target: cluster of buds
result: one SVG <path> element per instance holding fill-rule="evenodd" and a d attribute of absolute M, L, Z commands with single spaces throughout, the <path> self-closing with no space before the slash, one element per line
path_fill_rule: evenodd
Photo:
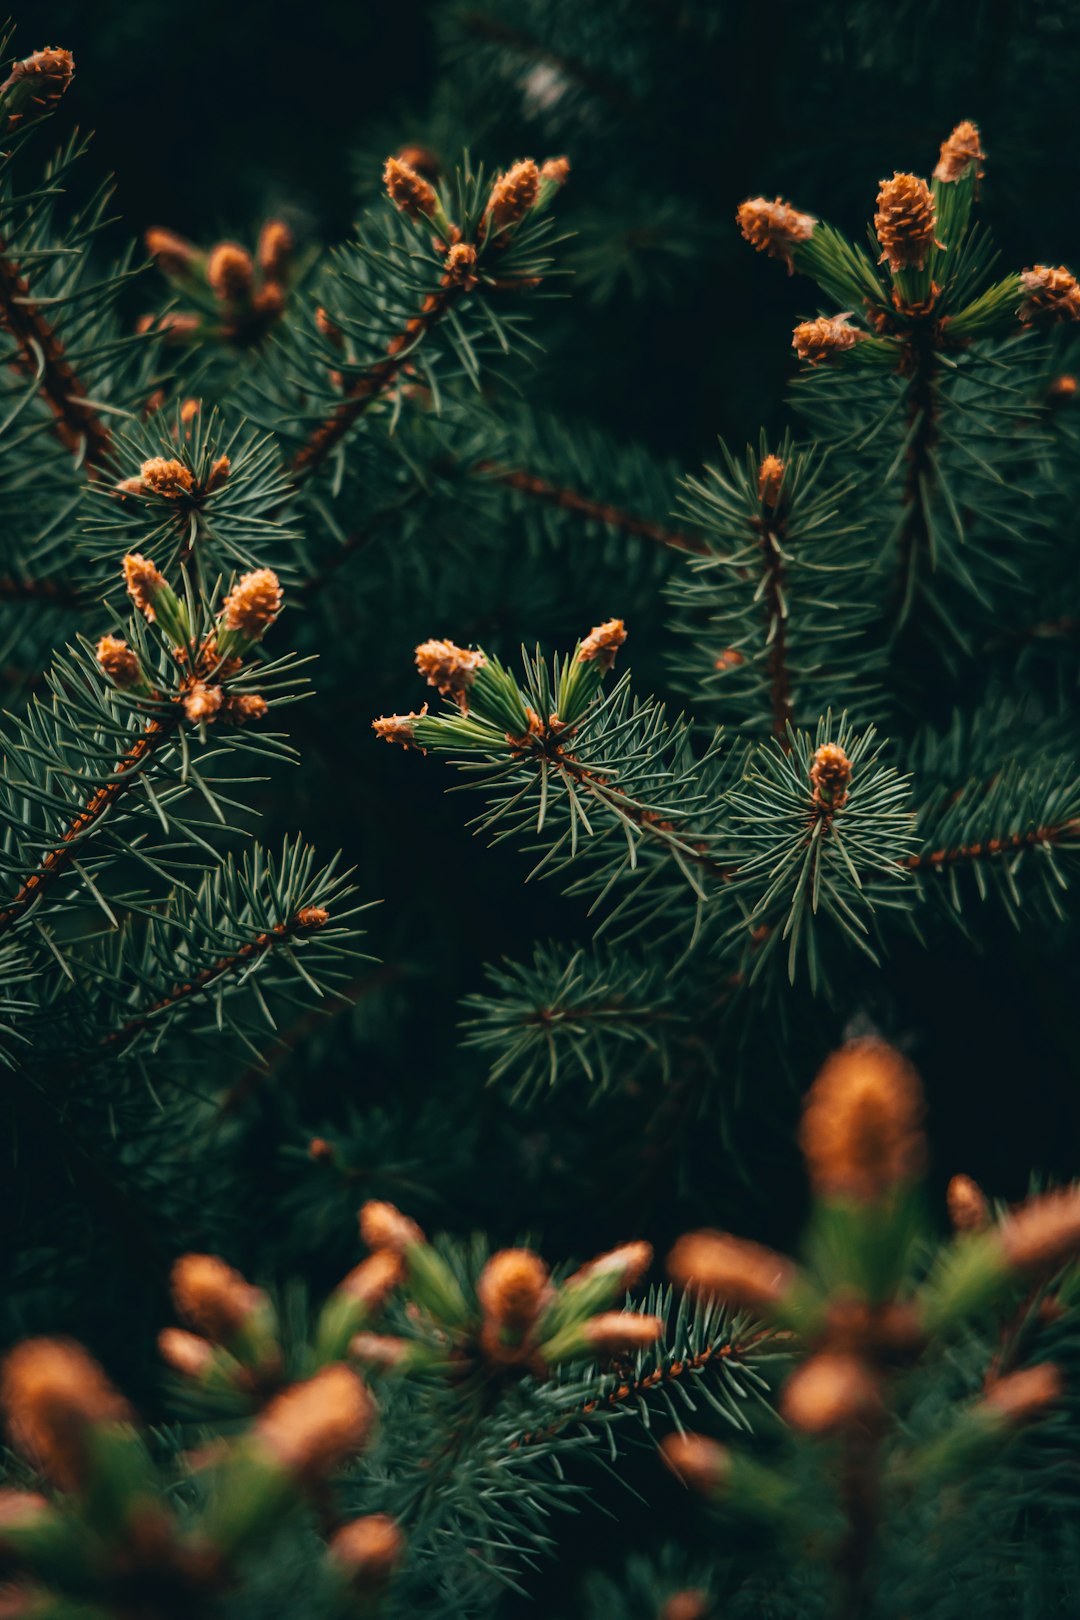
<path fill-rule="evenodd" d="M 718 1232 L 696 1232 L 679 1240 L 668 1260 L 675 1282 L 721 1299 L 785 1330 L 798 1347 L 798 1361 L 781 1394 L 781 1411 L 795 1435 L 848 1437 L 862 1449 L 895 1438 L 890 1421 L 891 1372 L 915 1361 L 943 1336 L 1026 1282 L 1048 1279 L 1080 1254 L 1080 1188 L 1037 1197 L 996 1223 L 974 1181 L 958 1176 L 949 1189 L 949 1208 L 956 1233 L 926 1277 L 914 1260 L 926 1237 L 921 1229 L 921 1183 L 925 1168 L 922 1089 L 915 1071 L 897 1050 L 873 1038 L 847 1044 L 826 1062 L 805 1100 L 800 1137 L 814 1200 L 806 1267 L 759 1245 Z M 951 1427 L 905 1457 L 906 1477 L 930 1477 L 976 1467 L 1020 1426 L 1041 1416 L 1061 1393 L 1059 1370 L 1042 1363 L 1012 1372 L 991 1364 L 981 1398 L 959 1410 Z M 768 1518 L 783 1514 L 794 1488 L 776 1473 L 699 1435 L 673 1437 L 664 1444 L 666 1460 L 685 1481 L 717 1500 L 734 1500 Z"/>
<path fill-rule="evenodd" d="M 65 49 L 47 46 L 14 63 L 8 76 L 0 85 L 0 128 L 9 131 L 36 121 L 51 112 L 70 86 L 75 71 L 72 53 Z"/>
<path fill-rule="evenodd" d="M 204 472 L 198 478 L 191 466 L 178 458 L 159 456 L 149 458 L 142 463 L 138 475 L 120 480 L 114 487 L 120 497 L 140 496 L 147 499 L 155 498 L 187 507 L 199 504 L 222 486 L 229 477 L 231 462 L 226 454 L 208 461 Z M 181 419 L 189 422 L 194 414 L 189 407 L 198 402 L 188 401 Z"/>
<path fill-rule="evenodd" d="M 286 222 L 272 218 L 262 226 L 254 253 L 240 243 L 228 240 L 217 243 L 207 253 L 171 230 L 154 226 L 146 232 L 146 246 L 160 270 L 192 307 L 162 317 L 144 316 L 139 324 L 141 331 L 156 327 L 177 342 L 212 335 L 243 348 L 259 342 L 284 311 L 289 289 L 298 275 L 293 234 Z"/>
<path fill-rule="evenodd" d="M 651 1262 L 651 1249 L 645 1243 L 630 1243 L 597 1258 L 565 1280 L 557 1283 L 540 1255 L 524 1247 L 499 1251 L 489 1258 L 473 1284 L 426 1237 L 417 1224 L 390 1204 L 373 1200 L 361 1209 L 360 1230 L 375 1259 L 382 1255 L 393 1256 L 403 1268 L 404 1286 L 418 1334 L 407 1339 L 362 1331 L 353 1338 L 349 1353 L 364 1366 L 382 1371 L 443 1368 L 457 1375 L 475 1368 L 492 1377 L 517 1368 L 541 1377 L 558 1364 L 585 1358 L 624 1357 L 654 1344 L 664 1332 L 660 1318 L 611 1308 L 641 1278 Z"/>

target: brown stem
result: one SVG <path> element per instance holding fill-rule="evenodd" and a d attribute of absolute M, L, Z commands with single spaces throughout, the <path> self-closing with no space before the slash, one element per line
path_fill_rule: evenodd
<path fill-rule="evenodd" d="M 55 579 L 29 580 L 18 579 L 10 575 L 0 577 L 0 600 L 16 602 L 34 602 L 72 608 L 84 606 L 84 598 L 74 587 Z"/>
<path fill-rule="evenodd" d="M 36 376 L 41 371 L 40 392 L 54 415 L 54 430 L 64 447 L 77 456 L 84 448 L 83 463 L 93 472 L 108 461 L 112 446 L 111 435 L 89 399 L 85 388 L 67 360 L 61 342 L 40 309 L 32 302 L 29 286 L 0 243 L 0 321 L 20 347 L 11 364 L 25 375 Z"/>
<path fill-rule="evenodd" d="M 680 531 L 671 529 L 608 504 L 597 501 L 574 490 L 558 486 L 522 469 L 508 468 L 492 461 L 482 461 L 476 464 L 475 471 L 488 475 L 496 481 L 549 505 L 573 512 L 635 537 L 640 537 L 669 548 L 698 555 L 707 555 L 710 549 L 703 540 Z"/>
<path fill-rule="evenodd" d="M 1015 852 L 1027 847 L 1057 843 L 1066 838 L 1080 835 L 1080 821 L 1070 820 L 1061 824 L 1041 826 L 1003 838 L 996 838 L 971 844 L 939 849 L 926 853 L 909 855 L 898 863 L 903 867 L 913 870 L 942 866 Z"/>
<path fill-rule="evenodd" d="M 840 1498 L 847 1526 L 835 1553 L 834 1570 L 838 1584 L 837 1620 L 857 1620 L 866 1613 L 867 1586 L 880 1508 L 879 1446 L 880 1434 L 873 1425 L 850 1430 L 844 1437 L 840 1482 Z"/>
<path fill-rule="evenodd" d="M 318 424 L 306 442 L 293 457 L 292 470 L 295 478 L 302 479 L 316 470 L 333 450 L 368 406 L 393 384 L 416 344 L 446 313 L 463 291 L 461 284 L 448 283 L 426 297 L 419 314 L 406 323 L 405 330 L 390 341 L 384 358 L 359 376 L 327 418 Z"/>
<path fill-rule="evenodd" d="M 96 791 L 66 830 L 57 846 L 42 859 L 36 871 L 26 878 L 13 898 L 0 913 L 0 935 L 18 921 L 36 899 L 75 859 L 79 840 L 132 785 L 134 772 L 173 734 L 182 711 L 177 707 L 176 718 L 151 720 L 128 752 L 117 764 L 113 779 Z"/>

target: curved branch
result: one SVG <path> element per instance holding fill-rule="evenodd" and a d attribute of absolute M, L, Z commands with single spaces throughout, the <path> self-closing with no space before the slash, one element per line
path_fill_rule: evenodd
<path fill-rule="evenodd" d="M 640 537 L 669 548 L 697 555 L 709 555 L 709 548 L 703 540 L 680 531 L 670 529 L 606 503 L 599 502 L 574 490 L 558 486 L 523 469 L 505 467 L 493 461 L 480 461 L 473 470 L 539 501 L 574 513 L 635 537 Z"/>

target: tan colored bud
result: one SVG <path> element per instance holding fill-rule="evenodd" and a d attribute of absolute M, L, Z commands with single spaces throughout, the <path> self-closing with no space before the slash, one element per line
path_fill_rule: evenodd
<path fill-rule="evenodd" d="M 540 168 L 540 175 L 542 179 L 552 182 L 560 186 L 564 185 L 568 179 L 571 167 L 569 159 L 563 155 L 558 157 L 547 159 Z"/>
<path fill-rule="evenodd" d="M 128 594 L 135 605 L 150 623 L 154 622 L 154 601 L 157 594 L 168 584 L 154 564 L 140 554 L 136 553 L 125 556 L 122 567 Z"/>
<path fill-rule="evenodd" d="M 366 1332 L 362 1332 L 353 1336 L 349 1345 L 349 1355 L 371 1371 L 393 1371 L 407 1359 L 411 1350 L 410 1341 L 404 1338 Z"/>
<path fill-rule="evenodd" d="M 660 1317 L 629 1312 L 603 1312 L 589 1319 L 582 1327 L 587 1344 L 598 1355 L 613 1355 L 621 1352 L 646 1349 L 663 1337 L 664 1323 Z"/>
<path fill-rule="evenodd" d="M 296 922 L 298 926 L 305 929 L 316 930 L 320 929 L 326 925 L 330 918 L 330 913 L 326 908 L 319 906 L 307 906 L 300 909 L 296 915 Z"/>
<path fill-rule="evenodd" d="M 625 643 L 627 633 L 624 623 L 621 619 L 611 619 L 592 629 L 589 634 L 582 639 L 578 653 L 578 661 L 585 662 L 596 660 L 602 670 L 608 670 L 613 666 L 618 649 Z"/>
<path fill-rule="evenodd" d="M 205 1338 L 178 1328 L 168 1327 L 159 1332 L 157 1343 L 159 1352 L 166 1363 L 181 1375 L 196 1381 L 200 1380 L 214 1363 L 215 1354 L 213 1345 Z"/>
<path fill-rule="evenodd" d="M 1047 1272 L 1055 1270 L 1080 1254 L 1080 1187 L 1072 1187 L 1032 1198 L 1009 1215 L 999 1229 L 1006 1258 L 1011 1266 L 1022 1272 Z"/>
<path fill-rule="evenodd" d="M 893 273 L 910 268 L 922 270 L 932 248 L 943 245 L 936 241 L 936 206 L 930 189 L 925 181 L 911 174 L 896 172 L 891 179 L 882 181 L 878 193 L 874 227 L 882 251 L 879 262 L 886 262 Z"/>
<path fill-rule="evenodd" d="M 962 1174 L 952 1176 L 947 1189 L 946 1200 L 950 1222 L 956 1231 L 978 1231 L 986 1228 L 990 1221 L 990 1214 L 986 1198 L 976 1182 L 969 1176 Z"/>
<path fill-rule="evenodd" d="M 816 1196 L 872 1202 L 923 1174 L 926 1147 L 922 1130 L 924 1103 L 921 1085 L 914 1069 L 892 1046 L 871 1037 L 850 1042 L 827 1059 L 806 1096 L 799 1139 Z"/>
<path fill-rule="evenodd" d="M 703 1436 L 692 1434 L 673 1434 L 665 1437 L 660 1446 L 661 1455 L 669 1468 L 688 1486 L 706 1495 L 716 1494 L 724 1489 L 731 1477 L 731 1456 L 727 1448 Z"/>
<path fill-rule="evenodd" d="M 514 164 L 508 171 L 497 179 L 492 189 L 486 212 L 492 230 L 497 232 L 517 223 L 535 204 L 538 198 L 540 177 L 538 167 L 531 158 Z"/>
<path fill-rule="evenodd" d="M 1021 322 L 1026 325 L 1040 323 L 1053 324 L 1080 319 L 1080 285 L 1073 274 L 1064 266 L 1052 267 L 1037 264 L 1032 269 L 1023 271 L 1021 278 L 1024 294 L 1018 312 Z"/>
<path fill-rule="evenodd" d="M 943 183 L 956 183 L 974 169 L 975 179 L 982 180 L 984 172 L 980 165 L 986 157 L 981 148 L 979 130 L 971 120 L 965 120 L 960 122 L 942 144 L 938 163 L 933 172 L 933 178 Z"/>
<path fill-rule="evenodd" d="M 1075 397 L 1078 387 L 1078 380 L 1073 374 L 1064 373 L 1052 380 L 1047 390 L 1047 397 L 1052 403 L 1057 404 L 1068 402 Z"/>
<path fill-rule="evenodd" d="M 223 692 L 221 686 L 212 686 L 200 681 L 195 681 L 186 692 L 182 703 L 187 719 L 194 724 L 209 723 L 214 720 L 221 708 L 223 699 Z"/>
<path fill-rule="evenodd" d="M 144 239 L 147 250 L 155 260 L 159 269 L 167 276 L 179 276 L 190 273 L 199 257 L 199 250 L 183 237 L 165 228 L 152 227 L 146 231 Z"/>
<path fill-rule="evenodd" d="M 257 694 L 244 693 L 228 695 L 225 706 L 225 716 L 233 724 L 241 725 L 265 717 L 268 711 L 268 705 L 265 699 Z"/>
<path fill-rule="evenodd" d="M 770 1313 L 789 1295 L 796 1281 L 796 1271 L 791 1262 L 766 1247 L 722 1233 L 706 1230 L 685 1235 L 677 1241 L 668 1258 L 668 1274 L 679 1285 L 714 1295 L 727 1302 L 759 1312 Z"/>
<path fill-rule="evenodd" d="M 292 231 L 284 221 L 275 219 L 265 222 L 260 232 L 256 253 L 258 265 L 263 277 L 272 282 L 282 282 L 290 271 L 295 244 Z"/>
<path fill-rule="evenodd" d="M 414 722 L 425 717 L 429 711 L 426 702 L 420 711 L 401 715 L 381 716 L 372 721 L 372 728 L 379 739 L 391 743 L 396 743 L 406 748 L 415 745 Z"/>
<path fill-rule="evenodd" d="M 253 294 L 252 307 L 256 314 L 268 321 L 278 316 L 284 311 L 286 301 L 285 291 L 281 284 L 274 282 L 267 282 Z"/>
<path fill-rule="evenodd" d="M 774 454 L 769 454 L 761 462 L 758 477 L 758 498 L 761 503 L 770 508 L 775 508 L 779 499 L 785 468 L 783 461 Z"/>
<path fill-rule="evenodd" d="M 688 1589 L 670 1595 L 660 1611 L 659 1620 L 708 1620 L 711 1606 L 708 1594 L 701 1589 Z"/>
<path fill-rule="evenodd" d="M 846 804 L 852 772 L 851 763 L 845 751 L 837 744 L 825 743 L 818 748 L 813 757 L 810 773 L 814 802 L 821 807 L 831 811 L 840 809 Z"/>
<path fill-rule="evenodd" d="M 46 1514 L 51 1514 L 54 1510 L 46 1497 L 39 1493 L 0 1487 L 0 1550 L 6 1551 L 4 1530 L 20 1530 L 32 1527 Z M 23 1611 L 16 1609 L 9 1612 L 13 1615 L 30 1614 L 32 1610 Z M 0 1615 L 6 1618 L 4 1609 L 0 1607 Z"/>
<path fill-rule="evenodd" d="M 818 222 L 815 217 L 798 211 L 778 197 L 771 202 L 762 196 L 745 201 L 738 209 L 736 218 L 742 235 L 759 252 L 765 252 L 767 256 L 780 259 L 786 264 L 789 275 L 794 271 L 794 250 L 800 244 L 809 240 Z"/>
<path fill-rule="evenodd" d="M 222 616 L 226 628 L 242 636 L 249 642 L 259 641 L 281 610 L 283 594 L 277 575 L 267 567 L 244 574 L 233 587 L 225 599 Z"/>
<path fill-rule="evenodd" d="M 211 493 L 225 483 L 231 471 L 231 461 L 227 455 L 222 455 L 215 460 L 211 466 L 205 485 L 205 493 Z"/>
<path fill-rule="evenodd" d="M 144 486 L 155 494 L 170 499 L 180 498 L 191 493 L 194 487 L 194 478 L 191 470 L 178 460 L 171 458 L 155 457 L 144 461 L 139 472 Z"/>
<path fill-rule="evenodd" d="M 383 177 L 388 196 L 398 210 L 414 221 L 424 218 L 430 219 L 438 208 L 438 199 L 434 187 L 415 169 L 399 158 L 391 157 L 386 162 Z"/>
<path fill-rule="evenodd" d="M 308 1144 L 308 1157 L 315 1162 L 332 1162 L 336 1156 L 333 1146 L 325 1139 L 321 1137 L 313 1137 Z"/>
<path fill-rule="evenodd" d="M 799 324 L 794 328 L 793 342 L 798 358 L 814 366 L 830 361 L 851 349 L 866 335 L 851 325 L 847 313 L 831 317 L 821 317 Z"/>
<path fill-rule="evenodd" d="M 201 401 L 194 397 L 189 397 L 183 401 L 180 411 L 181 424 L 190 425 L 200 413 L 201 407 Z"/>
<path fill-rule="evenodd" d="M 405 1543 L 403 1535 L 396 1522 L 386 1514 L 374 1514 L 362 1517 L 344 1525 L 331 1536 L 328 1547 L 330 1557 L 347 1575 L 352 1585 L 362 1591 L 371 1591 L 384 1585 L 402 1559 Z"/>
<path fill-rule="evenodd" d="M 398 161 L 414 170 L 429 181 L 434 182 L 440 177 L 441 165 L 439 157 L 431 148 L 417 144 L 406 144 L 393 155 Z"/>
<path fill-rule="evenodd" d="M 226 302 L 234 302 L 248 298 L 253 285 L 254 267 L 251 255 L 248 250 L 238 243 L 226 241 L 218 244 L 211 250 L 207 263 L 207 280 L 216 297 Z"/>
<path fill-rule="evenodd" d="M 489 1259 L 483 1269 L 477 1283 L 477 1296 L 485 1315 L 510 1328 L 521 1329 L 528 1327 L 535 1319 L 549 1292 L 549 1270 L 543 1260 L 530 1249 L 506 1249 L 498 1252 Z"/>
<path fill-rule="evenodd" d="M 338 1291 L 347 1295 L 371 1311 L 381 1308 L 392 1291 L 403 1279 L 404 1267 L 400 1256 L 391 1249 L 383 1248 L 377 1250 L 353 1269 L 340 1284 Z"/>
<path fill-rule="evenodd" d="M 369 1248 L 375 1251 L 387 1249 L 401 1256 L 410 1245 L 426 1243 L 425 1235 L 417 1223 L 404 1215 L 390 1202 L 371 1200 L 363 1205 L 358 1216 L 362 1239 Z"/>
<path fill-rule="evenodd" d="M 992 1382 L 977 1407 L 999 1415 L 1012 1425 L 1020 1426 L 1042 1416 L 1047 1407 L 1059 1401 L 1064 1391 L 1064 1381 L 1059 1367 L 1050 1363 L 1042 1363 L 1006 1375 Z"/>
<path fill-rule="evenodd" d="M 360 1377 L 342 1363 L 332 1363 L 307 1380 L 293 1385 L 274 1398 L 256 1421 L 255 1431 L 284 1467 L 301 1482 L 310 1484 L 324 1480 L 364 1447 L 377 1416 L 374 1402 Z"/>
<path fill-rule="evenodd" d="M 103 671 L 116 686 L 123 690 L 137 686 L 142 681 L 142 670 L 137 656 L 124 639 L 105 634 L 99 640 L 96 647 L 96 658 Z"/>
<path fill-rule="evenodd" d="M 480 650 L 466 650 L 447 640 L 431 639 L 415 648 L 415 661 L 418 669 L 430 686 L 434 687 L 443 695 L 453 697 L 464 710 L 466 706 L 466 693 L 474 678 L 477 670 L 488 662 Z"/>
<path fill-rule="evenodd" d="M 781 1412 L 791 1426 L 805 1433 L 820 1434 L 858 1425 L 880 1408 L 880 1395 L 874 1375 L 861 1359 L 851 1354 L 824 1351 L 813 1356 L 799 1367 L 785 1385 L 781 1399 Z"/>
<path fill-rule="evenodd" d="M 89 1462 L 88 1445 L 91 1430 L 101 1425 L 130 1422 L 131 1411 L 97 1364 L 79 1344 L 61 1339 L 41 1338 L 21 1342 L 7 1355 L 0 1377 L 0 1403 L 6 1414 L 8 1430 L 14 1445 L 32 1459 L 61 1490 L 74 1490 L 84 1483 Z"/>
<path fill-rule="evenodd" d="M 341 349 L 344 335 L 323 306 L 318 306 L 315 313 L 315 321 L 316 327 L 320 334 L 333 342 L 335 347 Z"/>
<path fill-rule="evenodd" d="M 653 1259 L 653 1249 L 649 1243 L 642 1241 L 633 1241 L 599 1255 L 576 1271 L 563 1286 L 569 1289 L 602 1277 L 617 1278 L 617 1286 L 624 1290 L 632 1289 L 648 1271 Z"/>
<path fill-rule="evenodd" d="M 180 1257 L 174 1264 L 171 1275 L 171 1292 L 178 1314 L 214 1343 L 227 1345 L 265 1305 L 266 1297 L 262 1290 L 250 1284 L 241 1274 L 218 1257 L 207 1254 L 191 1253 Z"/>
<path fill-rule="evenodd" d="M 6 113 L 8 126 L 14 126 L 22 122 L 32 122 L 43 116 L 60 100 L 70 86 L 74 71 L 74 61 L 71 52 L 62 48 L 45 46 L 14 64 L 8 77 L 0 86 L 0 105 Z"/>
<path fill-rule="evenodd" d="M 745 655 L 736 648 L 726 648 L 714 661 L 714 667 L 718 672 L 726 673 L 745 664 L 746 660 Z"/>
<path fill-rule="evenodd" d="M 462 286 L 467 290 L 475 286 L 478 278 L 476 274 L 477 258 L 476 248 L 472 244 L 460 242 L 449 247 L 446 258 L 446 274 L 450 281 Z"/>
<path fill-rule="evenodd" d="M 194 334 L 200 326 L 200 319 L 196 314 L 179 311 L 171 311 L 156 315 L 141 316 L 135 325 L 138 332 L 156 331 L 160 333 L 170 342 L 181 343 Z"/>

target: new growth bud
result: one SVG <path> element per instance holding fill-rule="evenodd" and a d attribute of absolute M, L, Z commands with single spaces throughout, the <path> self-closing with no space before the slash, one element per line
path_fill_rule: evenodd
<path fill-rule="evenodd" d="M 946 1200 L 949 1218 L 954 1229 L 959 1232 L 970 1232 L 984 1230 L 989 1224 L 990 1217 L 986 1198 L 976 1182 L 967 1175 L 959 1174 L 952 1177 L 947 1188 Z"/>
<path fill-rule="evenodd" d="M 783 461 L 773 453 L 765 457 L 761 463 L 758 476 L 758 498 L 761 504 L 771 509 L 776 507 L 780 494 L 785 469 Z"/>
<path fill-rule="evenodd" d="M 771 202 L 762 196 L 745 201 L 739 206 L 736 217 L 742 235 L 759 252 L 765 252 L 767 256 L 780 259 L 786 264 L 789 275 L 794 271 L 794 252 L 798 245 L 809 240 L 817 223 L 816 218 L 798 211 L 778 197 Z"/>
<path fill-rule="evenodd" d="M 986 157 L 981 148 L 979 130 L 973 122 L 966 120 L 959 123 L 941 146 L 939 160 L 933 172 L 933 179 L 945 184 L 955 184 L 973 171 L 976 180 L 982 179 L 984 172 L 980 165 Z"/>
<path fill-rule="evenodd" d="M 508 171 L 497 179 L 492 189 L 486 212 L 491 229 L 496 232 L 506 229 L 516 223 L 536 204 L 539 192 L 540 172 L 532 158 L 514 164 Z"/>
<path fill-rule="evenodd" d="M 600 669 L 605 671 L 613 667 L 618 649 L 623 645 L 628 635 L 624 623 L 621 619 L 611 619 L 592 629 L 588 635 L 582 639 L 577 658 L 582 662 L 596 661 Z"/>
<path fill-rule="evenodd" d="M 793 342 L 798 358 L 813 366 L 824 363 L 851 349 L 866 335 L 850 324 L 847 313 L 831 317 L 820 317 L 799 324 L 794 328 Z"/>
<path fill-rule="evenodd" d="M 852 771 L 851 763 L 846 753 L 838 744 L 825 743 L 818 748 L 813 757 L 810 773 L 814 802 L 823 809 L 830 811 L 838 810 L 846 804 Z"/>
<path fill-rule="evenodd" d="M 415 663 L 429 686 L 435 687 L 443 696 L 451 696 L 464 712 L 467 708 L 467 692 L 477 671 L 488 662 L 480 650 L 466 650 L 447 640 L 432 639 L 420 644 L 415 650 Z"/>
<path fill-rule="evenodd" d="M 239 650 L 260 640 L 281 611 L 283 594 L 278 578 L 271 569 L 262 568 L 243 575 L 226 596 L 220 620 L 228 636 L 218 636 L 218 649 L 223 653 Z"/>
<path fill-rule="evenodd" d="M 1022 272 L 1021 280 L 1024 296 L 1018 311 L 1021 322 L 1027 326 L 1038 323 L 1055 324 L 1080 319 L 1080 285 L 1073 274 L 1064 266 L 1054 267 L 1035 265 L 1032 269 Z"/>
<path fill-rule="evenodd" d="M 101 668 L 117 688 L 125 691 L 143 685 L 143 674 L 137 656 L 125 640 L 107 634 L 100 638 L 96 647 L 96 658 Z"/>
<path fill-rule="evenodd" d="M 177 459 L 155 457 L 144 461 L 140 469 L 140 477 L 145 488 L 154 494 L 170 499 L 176 499 L 191 494 L 194 488 L 194 477 L 190 469 Z"/>
<path fill-rule="evenodd" d="M 269 1404 L 256 1422 L 255 1433 L 278 1461 L 299 1483 L 311 1484 L 325 1479 L 363 1447 L 375 1422 L 375 1407 L 367 1388 L 357 1374 L 343 1364 L 336 1363 L 324 1368 L 310 1379 L 290 1386 Z"/>
<path fill-rule="evenodd" d="M 404 1215 L 390 1202 L 372 1200 L 365 1203 L 359 1213 L 360 1233 L 365 1244 L 374 1251 L 388 1250 L 397 1255 L 403 1255 L 409 1246 L 426 1243 L 425 1235 L 417 1223 Z"/>
<path fill-rule="evenodd" d="M 377 1590 L 385 1584 L 401 1560 L 404 1550 L 404 1538 L 395 1521 L 386 1514 L 371 1514 L 344 1525 L 331 1536 L 328 1546 L 330 1558 L 342 1571 L 355 1589 L 365 1592 Z"/>
<path fill-rule="evenodd" d="M 73 1490 L 85 1483 L 89 1466 L 92 1431 L 102 1426 L 131 1422 L 131 1414 L 126 1403 L 109 1382 L 100 1366 L 78 1344 L 60 1339 L 41 1338 L 25 1341 L 9 1353 L 0 1376 L 0 1398 L 13 1444 L 36 1463 L 61 1490 Z"/>
<path fill-rule="evenodd" d="M 880 1406 L 880 1395 L 875 1378 L 864 1362 L 854 1355 L 824 1351 L 813 1356 L 798 1368 L 787 1382 L 781 1400 L 781 1411 L 792 1427 L 809 1434 L 822 1434 L 858 1425 L 876 1413 Z"/>
<path fill-rule="evenodd" d="M 383 179 L 388 195 L 398 210 L 414 221 L 424 218 L 433 219 L 438 209 L 438 199 L 434 187 L 410 164 L 397 157 L 390 157 L 386 162 Z"/>
<path fill-rule="evenodd" d="M 428 714 L 428 705 L 424 704 L 421 710 L 403 715 L 380 716 L 372 721 L 372 728 L 379 739 L 391 743 L 396 743 L 407 748 L 415 745 L 414 723 Z"/>
<path fill-rule="evenodd" d="M 766 1247 L 719 1232 L 701 1231 L 680 1237 L 668 1258 L 668 1273 L 678 1285 L 714 1295 L 721 1300 L 765 1314 L 772 1314 L 791 1294 L 798 1276 L 792 1263 Z"/>
<path fill-rule="evenodd" d="M 217 1256 L 193 1253 L 180 1257 L 174 1265 L 171 1276 L 172 1297 L 178 1314 L 200 1333 L 213 1342 L 227 1346 L 237 1340 L 267 1305 L 266 1295 Z"/>
<path fill-rule="evenodd" d="M 723 1494 L 731 1475 L 731 1454 L 727 1448 L 702 1436 L 694 1434 L 671 1434 L 662 1441 L 660 1449 L 665 1463 L 685 1484 L 705 1495 L 714 1497 Z"/>
<path fill-rule="evenodd" d="M 202 254 L 194 245 L 176 233 L 162 227 L 151 227 L 146 231 L 144 239 L 147 250 L 153 257 L 163 274 L 174 277 L 190 275 L 201 261 Z"/>
<path fill-rule="evenodd" d="M 1005 1375 L 994 1381 L 987 1390 L 977 1408 L 1003 1419 L 1010 1426 L 1019 1427 L 1043 1415 L 1047 1407 L 1058 1402 L 1064 1390 L 1064 1381 L 1058 1367 L 1049 1363 L 1043 1363 Z"/>
<path fill-rule="evenodd" d="M 815 1194 L 822 1198 L 871 1203 L 918 1179 L 924 1169 L 925 1147 L 922 1126 L 924 1107 L 921 1084 L 914 1070 L 896 1049 L 877 1039 L 863 1039 L 849 1043 L 827 1059 L 807 1095 L 800 1130 L 800 1142 Z"/>
<path fill-rule="evenodd" d="M 74 73 L 74 61 L 71 53 L 66 49 L 46 46 L 14 64 L 8 77 L 0 86 L 0 116 L 6 120 L 7 127 L 35 121 L 49 113 L 68 89 Z"/>
<path fill-rule="evenodd" d="M 886 262 L 893 273 L 911 268 L 922 270 L 932 247 L 943 245 L 936 241 L 936 208 L 930 189 L 925 181 L 911 174 L 896 172 L 890 180 L 882 180 L 878 194 L 874 225 L 881 251 L 880 262 Z"/>
<path fill-rule="evenodd" d="M 207 281 L 217 297 L 224 302 L 236 302 L 246 299 L 251 293 L 254 277 L 254 267 L 251 255 L 241 244 L 226 241 L 218 244 L 211 250 L 207 264 Z"/>

